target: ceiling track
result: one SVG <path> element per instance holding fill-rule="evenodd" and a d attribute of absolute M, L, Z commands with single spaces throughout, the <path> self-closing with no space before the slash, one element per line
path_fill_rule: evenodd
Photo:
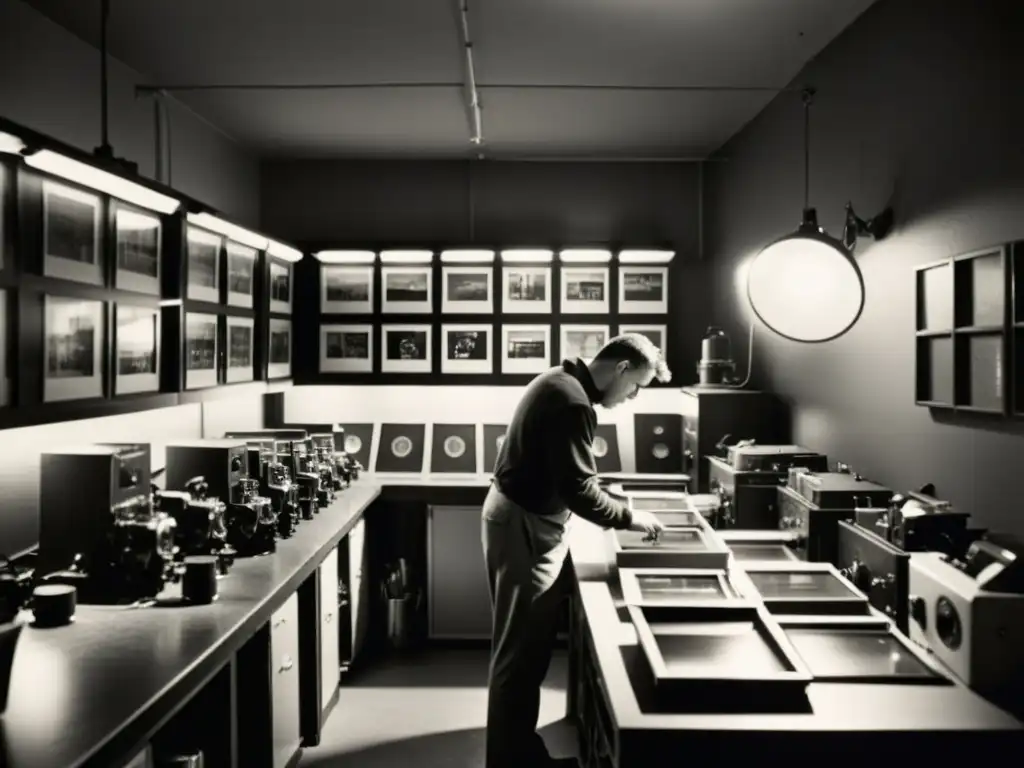
<path fill-rule="evenodd" d="M 372 83 L 340 83 L 216 84 L 182 84 L 136 85 L 136 93 L 141 94 L 157 92 L 212 91 L 232 90 L 237 91 L 312 91 L 345 90 L 431 89 L 458 89 L 470 87 L 472 91 L 491 90 L 609 91 L 639 92 L 747 93 L 782 93 L 786 92 L 803 93 L 807 88 L 803 86 L 772 87 L 768 86 L 661 85 L 587 84 L 541 84 L 477 83 L 474 75 L 470 78 L 471 84 L 460 82 L 394 82 Z M 479 98 L 474 98 L 474 121 L 479 113 Z"/>

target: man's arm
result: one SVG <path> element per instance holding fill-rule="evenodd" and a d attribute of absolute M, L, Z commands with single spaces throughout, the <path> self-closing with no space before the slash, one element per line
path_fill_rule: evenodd
<path fill-rule="evenodd" d="M 565 409 L 553 421 L 548 441 L 548 458 L 558 494 L 569 510 L 583 518 L 605 528 L 628 529 L 632 522 L 632 514 L 628 507 L 608 495 L 599 485 L 592 449 L 596 418 L 591 408 L 580 405 L 574 405 Z"/>

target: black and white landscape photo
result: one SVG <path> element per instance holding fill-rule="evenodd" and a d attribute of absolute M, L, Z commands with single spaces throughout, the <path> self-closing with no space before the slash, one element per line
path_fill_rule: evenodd
<path fill-rule="evenodd" d="M 550 347 L 551 327 L 547 325 L 507 325 L 502 327 L 502 373 L 540 373 L 550 368 Z"/>
<path fill-rule="evenodd" d="M 372 310 L 374 268 L 370 266 L 350 266 L 322 265 L 321 270 L 321 314 L 370 314 Z"/>
<path fill-rule="evenodd" d="M 100 200 L 98 196 L 46 180 L 43 184 L 43 268 L 46 276 L 96 285 L 104 285 L 100 227 L 101 209 Z"/>
<path fill-rule="evenodd" d="M 269 294 L 270 308 L 271 312 L 291 314 L 292 308 L 292 265 L 271 260 L 269 270 L 270 279 Z"/>
<path fill-rule="evenodd" d="M 230 383 L 254 380 L 254 363 L 253 359 L 254 341 L 254 320 L 250 318 L 228 316 L 226 320 L 227 358 L 226 381 Z"/>
<path fill-rule="evenodd" d="M 217 386 L 217 332 L 218 320 L 216 315 L 193 313 L 186 313 L 185 348 L 186 387 L 190 389 Z"/>
<path fill-rule="evenodd" d="M 289 377 L 291 373 L 291 320 L 271 318 L 269 322 L 268 347 L 268 378 L 272 379 Z"/>
<path fill-rule="evenodd" d="M 371 373 L 373 369 L 373 327 L 369 325 L 348 325 L 326 324 L 320 326 L 320 372 L 325 373 L 335 372 L 340 373 Z"/>
<path fill-rule="evenodd" d="M 491 314 L 493 310 L 493 268 L 489 265 L 484 266 L 470 266 L 444 267 L 442 274 L 442 311 L 446 314 Z"/>
<path fill-rule="evenodd" d="M 187 233 L 187 298 L 219 304 L 220 298 L 219 267 L 220 253 L 223 242 L 221 237 L 205 230 L 195 227 L 189 227 Z"/>
<path fill-rule="evenodd" d="M 68 400 L 103 396 L 104 322 L 104 303 L 96 301 L 47 296 L 45 300 L 45 360 L 44 401 Z"/>
<path fill-rule="evenodd" d="M 605 314 L 609 311 L 608 292 L 609 271 L 607 267 L 564 267 L 561 272 L 561 312 L 572 314 Z"/>
<path fill-rule="evenodd" d="M 136 210 L 118 203 L 115 218 L 117 268 L 116 281 L 117 288 L 160 296 L 160 283 L 162 224 L 157 216 Z"/>
<path fill-rule="evenodd" d="M 226 246 L 227 260 L 227 301 L 229 305 L 247 308 L 253 308 L 253 300 L 255 269 L 258 252 L 254 249 L 229 241 Z"/>
<path fill-rule="evenodd" d="M 535 266 L 509 266 L 502 269 L 503 281 L 502 312 L 508 314 L 550 314 L 552 307 L 550 287 L 551 283 L 551 268 Z"/>
<path fill-rule="evenodd" d="M 492 373 L 492 350 L 493 328 L 488 325 L 442 325 L 442 337 L 445 353 L 442 362 L 442 373 Z"/>
<path fill-rule="evenodd" d="M 625 314 L 666 314 L 668 309 L 667 292 L 667 275 L 669 270 L 665 267 L 643 266 L 621 266 L 619 270 L 619 312 Z"/>
<path fill-rule="evenodd" d="M 391 266 L 382 268 L 382 313 L 426 314 L 432 312 L 432 271 L 430 267 L 410 266 L 406 267 Z"/>
<path fill-rule="evenodd" d="M 431 340 L 432 329 L 430 325 L 383 325 L 382 330 L 382 372 L 403 373 L 430 373 L 432 365 Z"/>
<path fill-rule="evenodd" d="M 160 310 L 153 308 L 119 305 L 115 307 L 116 331 L 115 395 L 146 392 L 159 391 L 158 363 Z"/>

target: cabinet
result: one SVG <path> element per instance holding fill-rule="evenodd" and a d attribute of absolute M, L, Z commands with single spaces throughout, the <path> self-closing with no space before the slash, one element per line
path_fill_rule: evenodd
<path fill-rule="evenodd" d="M 352 528 L 340 546 L 336 560 L 341 580 L 336 580 L 336 592 L 333 599 L 338 608 L 340 663 L 343 668 L 351 666 L 360 652 L 365 640 L 369 622 L 369 582 L 365 575 L 367 571 L 367 552 L 365 532 L 365 519 L 360 519 Z"/>
<path fill-rule="evenodd" d="M 282 607 L 273 614 L 270 623 L 270 659 L 273 768 L 286 768 L 298 752 L 301 742 L 300 713 L 300 685 L 298 664 L 299 652 L 299 618 L 298 593 L 291 596 Z"/>
<path fill-rule="evenodd" d="M 428 606 L 429 636 L 433 639 L 490 639 L 492 624 L 489 593 L 481 540 L 480 506 L 430 506 L 428 510 Z"/>
<path fill-rule="evenodd" d="M 328 556 L 319 569 L 319 611 L 321 640 L 320 647 L 320 704 L 321 722 L 325 719 L 340 682 L 340 653 L 338 623 L 338 558 L 336 552 Z"/>

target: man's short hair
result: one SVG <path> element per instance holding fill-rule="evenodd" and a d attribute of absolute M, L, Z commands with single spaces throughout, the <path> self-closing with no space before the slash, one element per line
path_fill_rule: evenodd
<path fill-rule="evenodd" d="M 646 336 L 636 333 L 627 333 L 615 337 L 608 341 L 599 351 L 594 359 L 616 364 L 623 361 L 628 362 L 632 368 L 645 368 L 654 371 L 656 380 L 663 383 L 671 381 L 671 372 L 666 363 L 660 349 Z"/>

